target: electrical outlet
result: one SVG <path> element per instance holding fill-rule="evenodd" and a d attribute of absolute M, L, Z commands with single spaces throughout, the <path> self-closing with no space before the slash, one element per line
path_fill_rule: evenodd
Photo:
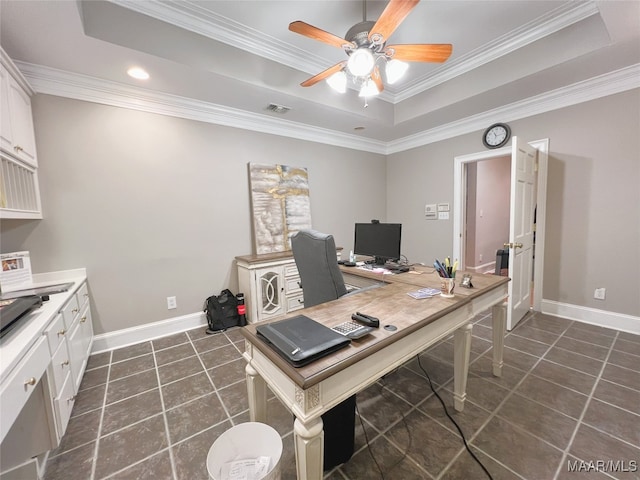
<path fill-rule="evenodd" d="M 479 261 L 483 261 L 483 254 L 479 254 Z"/>
<path fill-rule="evenodd" d="M 606 288 L 596 288 L 594 292 L 594 299 L 603 300 L 605 300 L 606 290 Z"/>
<path fill-rule="evenodd" d="M 167 309 L 176 309 L 177 307 L 177 301 L 175 296 L 169 296 L 171 297 L 167 297 Z"/>

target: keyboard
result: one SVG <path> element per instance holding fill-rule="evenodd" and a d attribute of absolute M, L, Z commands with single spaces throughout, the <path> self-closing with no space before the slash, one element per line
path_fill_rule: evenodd
<path fill-rule="evenodd" d="M 362 337 L 370 333 L 375 328 L 367 326 L 361 324 L 354 321 L 347 321 L 332 327 L 332 331 L 333 330 L 345 336 L 352 339 L 357 339 Z"/>

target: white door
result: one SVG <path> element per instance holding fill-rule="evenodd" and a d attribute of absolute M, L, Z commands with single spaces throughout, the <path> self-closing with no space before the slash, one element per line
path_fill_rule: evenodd
<path fill-rule="evenodd" d="M 518 142 L 517 137 L 512 137 L 512 144 L 510 219 L 509 243 L 504 246 L 509 248 L 509 296 L 507 315 L 507 330 L 513 329 L 529 310 L 531 305 L 531 294 L 533 263 L 534 216 L 536 204 L 536 168 L 537 150 L 523 142 Z"/>

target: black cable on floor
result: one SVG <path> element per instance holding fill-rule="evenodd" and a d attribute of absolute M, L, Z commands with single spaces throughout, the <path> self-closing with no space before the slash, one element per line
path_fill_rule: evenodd
<path fill-rule="evenodd" d="M 408 445 L 403 454 L 401 458 L 388 468 L 389 473 L 406 458 L 411 447 L 412 443 L 412 436 L 404 415 L 402 411 L 399 411 L 409 439 Z M 384 473 L 381 467 L 377 461 L 372 451 L 363 421 L 361 416 L 356 401 L 356 412 L 362 427 L 366 442 L 367 448 L 377 467 L 380 473 L 381 479 L 385 480 Z M 380 396 L 384 397 L 384 386 L 381 385 L 380 390 Z M 384 378 L 383 376 L 381 382 Z"/>
<path fill-rule="evenodd" d="M 420 356 L 418 354 L 417 357 L 418 365 L 427 378 L 430 387 L 433 392 L 437 398 L 440 402 L 443 408 L 446 415 L 455 426 L 457 429 L 463 441 L 464 445 L 466 449 L 475 461 L 479 464 L 482 469 L 486 474 L 490 480 L 494 479 L 486 468 L 473 452 L 470 448 L 463 433 L 461 429 L 457 423 L 449 413 L 447 408 L 444 402 L 440 396 L 436 391 L 433 386 L 432 382 L 428 374 L 422 365 L 420 360 Z"/>

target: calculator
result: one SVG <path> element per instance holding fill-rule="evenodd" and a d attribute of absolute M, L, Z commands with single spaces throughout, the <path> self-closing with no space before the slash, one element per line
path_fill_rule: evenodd
<path fill-rule="evenodd" d="M 361 324 L 354 321 L 347 321 L 332 327 L 332 331 L 333 330 L 351 339 L 357 339 L 362 337 L 368 334 L 375 329 L 372 327 L 366 326 Z"/>

